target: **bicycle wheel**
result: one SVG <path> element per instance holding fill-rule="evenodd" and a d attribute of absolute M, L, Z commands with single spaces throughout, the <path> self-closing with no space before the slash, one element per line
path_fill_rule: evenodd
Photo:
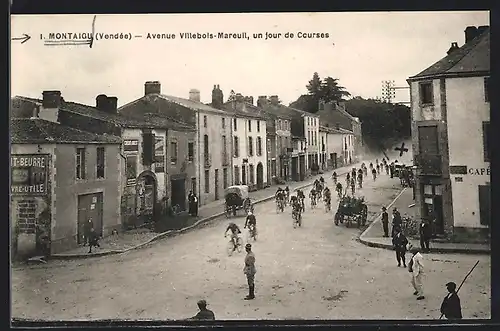
<path fill-rule="evenodd" d="M 227 250 L 228 256 L 231 256 L 234 251 L 234 244 L 232 240 L 230 240 L 227 245 Z"/>
<path fill-rule="evenodd" d="M 237 246 L 236 248 L 239 253 L 241 253 L 243 245 L 243 239 L 240 237 L 238 237 L 237 242 Z"/>

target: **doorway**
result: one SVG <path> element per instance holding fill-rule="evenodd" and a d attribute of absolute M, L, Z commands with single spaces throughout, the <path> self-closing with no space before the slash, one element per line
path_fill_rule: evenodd
<path fill-rule="evenodd" d="M 443 208 L 442 189 L 442 185 L 423 184 L 423 218 L 431 221 L 432 229 L 433 234 L 444 234 L 444 217 Z"/>
<path fill-rule="evenodd" d="M 263 166 L 261 162 L 259 162 L 257 166 L 257 185 L 258 189 L 262 189 L 263 187 Z"/>
<path fill-rule="evenodd" d="M 298 173 L 298 157 L 292 157 L 291 171 L 292 179 L 292 180 L 297 181 L 299 180 Z"/>
<path fill-rule="evenodd" d="M 154 219 L 155 206 L 156 198 L 156 179 L 155 174 L 149 171 L 145 171 L 138 176 L 136 186 L 136 215 L 139 220 L 139 224 L 143 223 L 152 222 Z"/>
<path fill-rule="evenodd" d="M 176 178 L 172 179 L 171 177 L 171 206 L 173 206 L 178 205 L 180 211 L 185 211 L 186 209 L 186 205 L 185 182 L 185 178 Z M 192 192 L 196 193 L 195 191 Z"/>
<path fill-rule="evenodd" d="M 103 195 L 102 191 L 97 193 L 87 194 L 78 196 L 78 209 L 77 220 L 78 224 L 77 235 L 77 244 L 84 244 L 84 237 L 86 233 L 89 229 L 87 229 L 87 225 L 89 220 L 91 220 L 94 229 L 98 236 L 102 236 L 103 232 L 103 221 L 102 217 L 103 213 Z"/>

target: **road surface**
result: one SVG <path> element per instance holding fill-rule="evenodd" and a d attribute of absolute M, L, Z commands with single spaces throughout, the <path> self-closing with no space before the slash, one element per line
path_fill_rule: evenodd
<path fill-rule="evenodd" d="M 256 206 L 259 237 L 253 248 L 256 256 L 256 299 L 251 301 L 242 300 L 248 294 L 246 280 L 242 272 L 244 252 L 228 257 L 226 252 L 227 240 L 222 236 L 229 221 L 223 217 L 202 228 L 158 242 L 146 248 L 119 255 L 72 261 L 51 261 L 46 265 L 17 267 L 12 270 L 12 317 L 49 320 L 129 319 L 181 319 L 193 316 L 197 311 L 196 300 L 206 299 L 218 319 L 428 319 L 439 318 L 439 307 L 446 292 L 445 285 L 448 281 L 460 282 L 471 266 L 479 259 L 479 265 L 460 291 L 464 318 L 490 318 L 490 256 L 425 254 L 425 300 L 417 301 L 413 295 L 408 270 L 397 267 L 394 252 L 365 246 L 355 240 L 361 230 L 333 225 L 333 215 L 336 205 L 334 197 L 332 213 L 326 214 L 322 204 L 312 211 L 307 205 L 302 228 L 293 229 L 289 209 L 278 215 L 273 201 Z M 381 206 L 389 204 L 400 191 L 399 180 L 383 175 L 377 181 L 367 180 L 359 195 L 364 195 L 369 205 L 369 218 L 379 212 Z M 244 217 L 232 219 L 243 228 Z"/>

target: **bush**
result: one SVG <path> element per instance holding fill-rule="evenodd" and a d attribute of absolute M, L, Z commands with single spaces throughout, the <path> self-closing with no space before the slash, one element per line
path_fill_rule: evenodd
<path fill-rule="evenodd" d="M 416 238 L 419 237 L 419 232 L 420 222 L 410 217 L 406 216 L 402 218 L 402 231 L 405 236 L 410 237 Z"/>

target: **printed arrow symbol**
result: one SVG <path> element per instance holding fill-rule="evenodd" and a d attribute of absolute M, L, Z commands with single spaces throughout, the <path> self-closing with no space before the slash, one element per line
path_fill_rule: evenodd
<path fill-rule="evenodd" d="M 31 36 L 27 35 L 28 34 L 23 34 L 23 37 L 20 37 L 12 38 L 12 40 L 22 40 L 21 43 L 22 44 L 26 42 L 30 39 L 31 39 Z"/>

